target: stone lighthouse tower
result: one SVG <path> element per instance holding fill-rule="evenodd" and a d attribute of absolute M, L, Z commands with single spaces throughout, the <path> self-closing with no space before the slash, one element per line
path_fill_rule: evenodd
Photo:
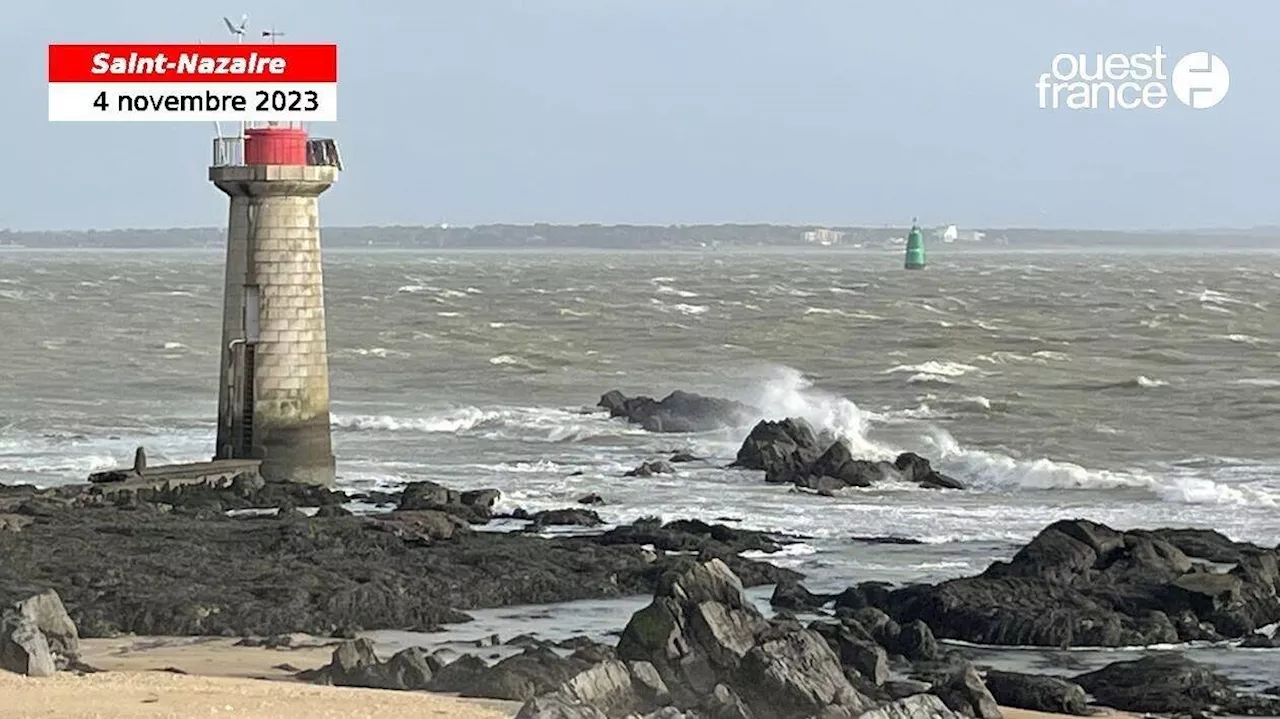
<path fill-rule="evenodd" d="M 322 279 L 318 197 L 336 181 L 340 167 L 336 144 L 330 139 L 311 139 L 300 123 L 272 123 L 244 128 L 242 137 L 216 138 L 209 179 L 230 198 L 222 334 L 216 459 L 261 459 L 260 472 L 267 481 L 291 481 L 328 485 L 334 482 L 335 466 L 331 440 L 326 329 Z"/>

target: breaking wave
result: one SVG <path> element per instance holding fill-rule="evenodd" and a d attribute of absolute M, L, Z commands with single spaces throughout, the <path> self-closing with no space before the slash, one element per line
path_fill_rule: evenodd
<path fill-rule="evenodd" d="M 596 437 L 644 433 L 642 429 L 596 414 L 585 414 L 567 410 L 543 408 L 503 407 L 489 409 L 462 407 L 437 414 L 415 417 L 384 415 L 333 415 L 331 425 L 336 429 L 359 432 L 377 431 L 403 433 L 447 433 L 474 436 L 484 439 L 520 439 L 551 442 L 574 442 Z"/>
<path fill-rule="evenodd" d="M 1037 490 L 1142 490 L 1164 501 L 1186 504 L 1230 504 L 1280 506 L 1280 494 L 1241 483 L 1217 481 L 1193 470 L 1163 472 L 1095 469 L 1070 462 L 1044 458 L 1018 458 L 999 452 L 964 446 L 945 430 L 926 424 L 924 432 L 910 441 L 912 446 L 897 447 L 877 440 L 872 436 L 879 425 L 894 417 L 870 414 L 845 397 L 815 388 L 812 381 L 790 368 L 780 368 L 774 377 L 764 383 L 756 403 L 772 418 L 792 416 L 803 417 L 817 429 L 829 431 L 848 443 L 854 455 L 870 459 L 889 459 L 904 451 L 915 451 L 931 459 L 940 470 L 958 477 L 973 489 L 1002 492 Z M 915 413 L 920 420 L 941 418 L 926 403 L 916 409 L 897 414 L 898 419 Z M 990 410 L 991 401 L 977 395 L 956 401 L 973 409 Z M 1124 386 L 1163 386 L 1144 377 L 1128 382 Z M 945 371 L 962 374 L 966 365 L 948 366 Z M 894 371 L 914 371 L 925 366 L 894 367 Z M 935 362 L 934 369 L 945 366 Z"/>

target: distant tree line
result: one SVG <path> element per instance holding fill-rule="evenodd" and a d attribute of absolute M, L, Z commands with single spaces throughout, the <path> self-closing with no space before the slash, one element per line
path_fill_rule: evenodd
<path fill-rule="evenodd" d="M 420 248 L 494 248 L 529 249 L 546 247 L 620 249 L 697 249 L 805 246 L 805 232 L 821 228 L 814 226 L 756 224 L 681 225 L 613 225 L 493 224 L 468 227 L 406 226 L 325 227 L 322 242 L 329 247 Z M 1133 232 L 1086 230 L 1006 229 L 984 228 L 987 237 L 980 242 L 960 242 L 947 246 L 958 250 L 1005 246 L 1011 249 L 1069 247 L 1280 247 L 1280 228 L 1169 232 Z M 0 247 L 17 246 L 36 248 L 170 248 L 221 247 L 225 240 L 225 228 L 137 229 L 33 232 L 0 230 Z M 905 235 L 908 228 L 828 226 L 832 230 L 845 233 L 838 246 L 882 247 Z M 933 246 L 942 243 L 928 231 L 926 241 Z"/>

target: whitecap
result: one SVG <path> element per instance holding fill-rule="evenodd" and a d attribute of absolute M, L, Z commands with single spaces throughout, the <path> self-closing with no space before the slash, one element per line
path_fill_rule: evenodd
<path fill-rule="evenodd" d="M 1266 378 L 1244 378 L 1235 380 L 1234 383 L 1240 385 L 1263 387 L 1280 387 L 1280 379 Z"/>
<path fill-rule="evenodd" d="M 884 374 L 901 373 L 919 373 L 950 378 L 959 377 L 978 368 L 974 366 L 957 362 L 931 360 L 921 364 L 911 365 L 899 365 L 883 371 Z"/>
<path fill-rule="evenodd" d="M 664 285 L 659 285 L 656 291 L 660 294 L 670 294 L 685 298 L 689 298 L 700 297 L 699 293 L 686 290 L 679 289 Z"/>

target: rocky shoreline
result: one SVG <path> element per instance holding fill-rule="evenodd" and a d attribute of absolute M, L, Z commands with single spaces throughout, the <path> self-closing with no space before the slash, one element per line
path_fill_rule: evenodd
<path fill-rule="evenodd" d="M 973 664 L 945 640 L 1004 646 L 1105 647 L 1232 641 L 1256 648 L 1280 647 L 1280 548 L 1257 547 L 1205 530 L 1118 531 L 1083 519 L 1063 520 L 1048 526 L 1007 562 L 996 562 L 981 574 L 931 585 L 894 586 L 864 581 L 836 594 L 812 594 L 798 573 L 741 554 L 778 552 L 793 539 L 694 520 L 642 520 L 580 536 L 542 536 L 547 526 L 599 526 L 600 517 L 584 506 L 513 516 L 526 524 L 513 532 L 491 531 L 498 488 L 459 492 L 432 482 L 412 482 L 398 492 L 355 495 L 309 486 L 269 483 L 248 473 L 226 483 L 142 488 L 109 482 L 54 488 L 0 486 L 0 668 L 33 675 L 92 669 L 77 662 L 76 640 L 125 634 L 260 637 L 298 632 L 342 640 L 327 667 L 300 673 L 299 679 L 337 685 L 444 692 L 524 702 L 521 719 L 796 719 L 999 718 L 999 705 L 1087 716 L 1097 703 L 1132 712 L 1280 716 L 1280 699 L 1233 683 L 1184 657 L 1166 656 L 1121 662 L 1066 678 L 992 671 Z M 384 660 L 361 632 L 383 628 L 425 632 L 468 619 L 467 610 L 637 595 L 653 595 L 653 603 L 633 615 L 614 646 L 582 638 L 552 645 L 533 636 L 517 638 L 524 651 L 491 665 L 481 656 L 444 657 L 412 647 Z M 755 423 L 731 467 L 764 472 L 764 480 L 823 494 L 885 482 L 906 482 L 941 491 L 963 491 L 964 479 L 945 476 L 912 452 L 890 460 L 855 457 L 846 444 L 793 417 Z M 680 432 L 744 426 L 755 411 L 746 405 L 679 392 L 657 401 L 610 392 L 599 405 L 651 431 Z M 742 594 L 751 586 L 773 586 L 774 617 L 763 616 Z M 630 481 L 671 471 L 668 462 L 644 462 Z M 378 514 L 354 515 L 345 505 L 354 500 L 380 507 Z M 583 506 L 605 501 L 588 494 Z"/>

